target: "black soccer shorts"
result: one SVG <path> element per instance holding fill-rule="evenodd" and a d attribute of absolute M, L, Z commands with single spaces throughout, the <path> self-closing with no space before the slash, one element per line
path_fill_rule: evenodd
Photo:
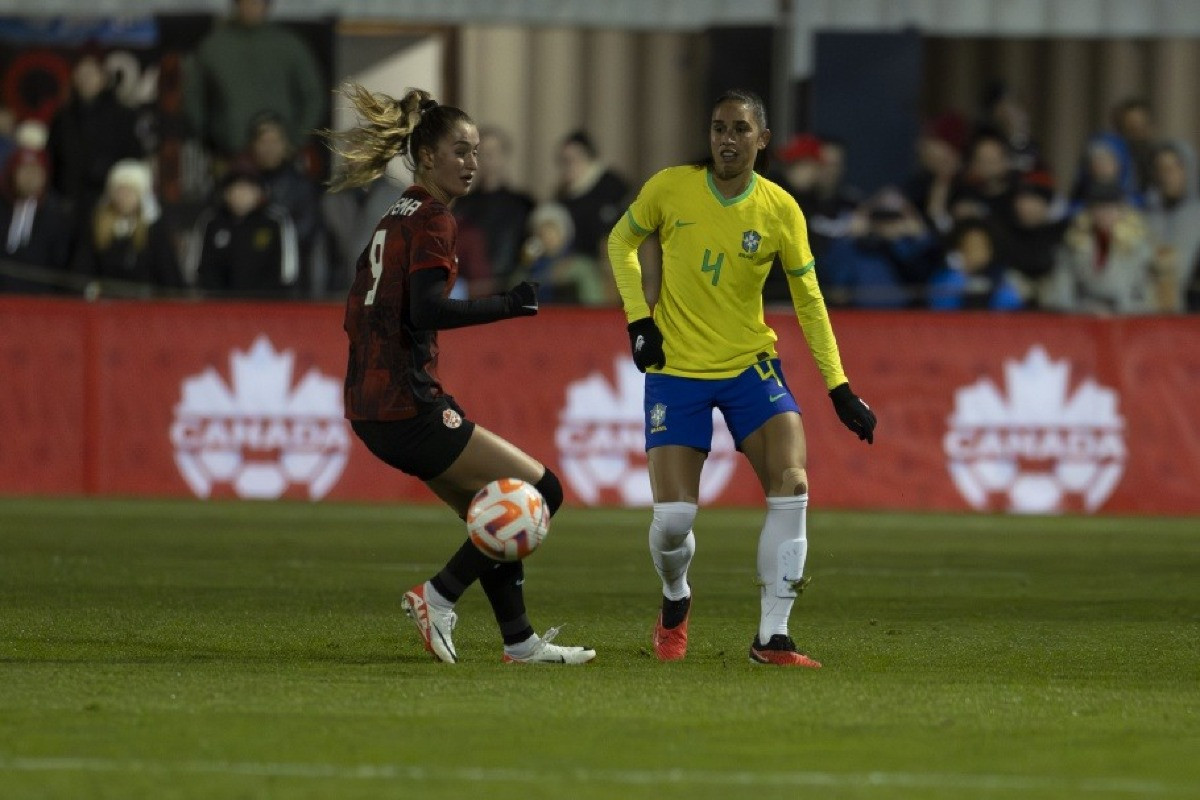
<path fill-rule="evenodd" d="M 427 482 L 448 470 L 464 450 L 474 431 L 475 423 L 466 418 L 465 412 L 448 396 L 436 405 L 410 419 L 394 421 L 351 420 L 352 429 L 368 449 L 383 462 L 405 473 Z"/>

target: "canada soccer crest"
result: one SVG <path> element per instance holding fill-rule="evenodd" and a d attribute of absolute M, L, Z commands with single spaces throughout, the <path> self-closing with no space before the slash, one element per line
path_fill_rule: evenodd
<path fill-rule="evenodd" d="M 754 230 L 748 230 L 743 233 L 742 248 L 747 253 L 753 254 L 758 251 L 762 238 L 761 234 Z"/>

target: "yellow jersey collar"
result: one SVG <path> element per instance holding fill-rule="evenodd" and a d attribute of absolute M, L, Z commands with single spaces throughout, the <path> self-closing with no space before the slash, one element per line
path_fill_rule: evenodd
<path fill-rule="evenodd" d="M 757 182 L 758 176 L 756 172 L 752 170 L 750 179 L 745 190 L 739 194 L 731 198 L 726 198 L 719 190 L 714 183 L 712 168 L 706 169 L 706 179 L 708 187 L 716 200 L 723 206 L 729 206 L 737 203 L 748 197 L 755 187 Z"/>

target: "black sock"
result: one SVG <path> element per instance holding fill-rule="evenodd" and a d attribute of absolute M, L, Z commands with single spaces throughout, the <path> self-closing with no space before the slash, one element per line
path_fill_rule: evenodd
<path fill-rule="evenodd" d="M 493 563 L 493 567 L 482 574 L 479 579 L 482 587 L 491 605 L 505 644 L 509 645 L 521 642 L 533 635 L 534 631 L 527 616 L 523 594 L 524 569 L 522 561 Z"/>
<path fill-rule="evenodd" d="M 436 576 L 430 580 L 437 592 L 454 603 L 459 599 L 470 585 L 498 563 L 482 553 L 468 538 Z"/>
<path fill-rule="evenodd" d="M 662 623 L 663 627 L 668 629 L 673 628 L 679 625 L 686 619 L 690 605 L 691 595 L 680 600 L 671 600 L 664 596 L 662 604 Z"/>

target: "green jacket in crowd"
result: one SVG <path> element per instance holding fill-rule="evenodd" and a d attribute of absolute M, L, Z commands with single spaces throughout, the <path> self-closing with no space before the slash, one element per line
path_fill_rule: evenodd
<path fill-rule="evenodd" d="M 323 122 L 327 90 L 314 59 L 306 44 L 294 33 L 282 27 L 267 23 L 251 26 L 230 23 L 218 27 L 204 39 L 188 62 L 184 78 L 184 96 L 185 112 L 206 144 L 220 155 L 231 156 L 241 152 L 247 143 L 248 126 L 255 115 L 264 110 L 274 111 L 284 118 L 293 144 L 302 144 L 311 131 Z"/>

